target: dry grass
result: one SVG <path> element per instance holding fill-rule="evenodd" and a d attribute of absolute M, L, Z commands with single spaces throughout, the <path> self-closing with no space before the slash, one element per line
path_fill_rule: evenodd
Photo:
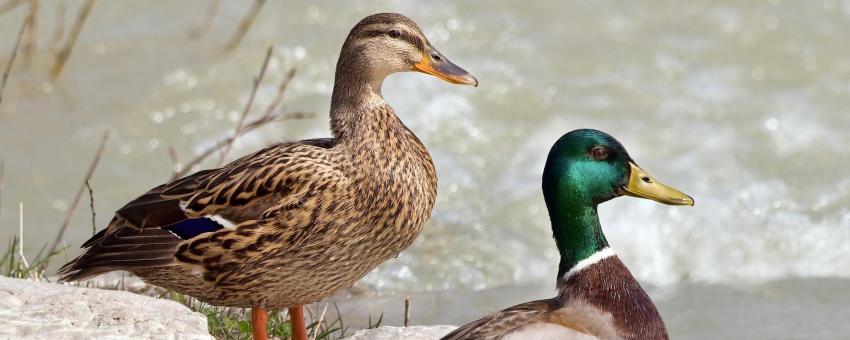
<path fill-rule="evenodd" d="M 182 303 L 194 311 L 207 315 L 209 332 L 218 339 L 235 339 L 244 340 L 251 339 L 251 323 L 249 310 L 244 309 L 213 306 L 199 301 L 195 299 L 178 293 L 168 292 L 165 297 Z M 349 332 L 349 326 L 346 325 L 336 304 L 333 304 L 337 316 L 331 320 L 326 319 L 329 304 L 325 304 L 323 311 L 318 318 L 307 307 L 306 323 L 309 338 L 317 340 L 331 340 L 344 338 Z M 292 332 L 291 323 L 288 313 L 282 312 L 270 312 L 267 327 L 269 338 L 291 339 Z M 370 329 L 380 326 L 383 320 L 383 313 L 376 320 L 369 316 L 366 328 Z"/>
<path fill-rule="evenodd" d="M 179 164 L 176 152 L 173 147 L 169 149 L 169 157 L 171 158 L 173 171 L 172 176 L 172 180 L 185 176 L 203 161 L 216 152 L 226 148 L 227 152 L 222 152 L 219 162 L 219 165 L 223 164 L 225 157 L 231 148 L 234 142 L 241 136 L 267 124 L 284 120 L 293 119 L 313 118 L 316 114 L 309 112 L 290 112 L 286 113 L 278 112 L 280 108 L 285 92 L 289 84 L 296 74 L 295 69 L 291 69 L 286 73 L 278 87 L 277 93 L 275 97 L 269 105 L 259 117 L 246 122 L 248 116 L 258 87 L 266 70 L 271 50 L 271 46 L 261 67 L 260 75 L 254 81 L 250 97 L 240 118 L 238 125 L 233 134 L 210 146 L 185 164 Z"/>
<path fill-rule="evenodd" d="M 90 180 L 85 180 L 85 185 L 88 190 L 90 201 L 91 220 L 92 228 L 92 235 L 96 234 L 96 214 L 94 204 L 94 195 L 93 190 L 90 184 Z"/>
<path fill-rule="evenodd" d="M 173 169 L 180 169 L 172 174 L 172 180 L 183 177 L 193 170 L 198 165 L 210 156 L 235 140 L 234 136 L 229 136 L 208 147 L 194 158 L 185 164 L 174 164 Z M 296 111 L 297 112 L 279 113 L 275 113 L 270 115 L 257 118 L 246 123 L 241 134 L 243 135 L 267 124 L 280 121 L 294 119 L 305 119 L 314 117 L 316 113 Z M 171 158 L 176 161 L 176 156 Z"/>
<path fill-rule="evenodd" d="M 37 48 L 37 44 L 38 10 L 39 7 L 38 0 L 29 0 L 28 2 L 27 23 L 27 27 L 24 34 L 24 37 L 21 48 L 22 55 L 26 64 L 30 64 Z"/>
<path fill-rule="evenodd" d="M 270 45 L 268 48 L 258 76 L 254 78 L 252 85 L 252 89 L 250 93 L 249 98 L 241 114 L 232 138 L 222 151 L 218 163 L 219 167 L 223 165 L 236 139 L 238 139 L 244 128 L 245 122 L 253 104 L 259 86 L 264 78 L 273 49 Z"/>
<path fill-rule="evenodd" d="M 82 182 L 62 223 L 52 244 L 50 245 L 48 253 L 56 252 L 64 236 L 64 234 L 69 225 L 74 212 L 79 204 L 82 196 L 87 187 L 89 182 L 95 171 L 104 151 L 110 135 L 109 131 L 104 132 L 104 133 L 94 158 L 91 163 Z"/>
<path fill-rule="evenodd" d="M 29 0 L 7 0 L 7 1 L 1 4 L 0 5 L 0 15 L 2 15 L 8 12 L 13 10 L 19 6 L 27 2 Z"/>
<path fill-rule="evenodd" d="M 21 28 L 18 34 L 9 59 L 3 72 L 2 77 L 0 80 L 0 105 L 3 101 L 3 94 L 5 90 L 10 73 L 11 75 L 12 68 L 19 50 L 22 39 L 22 37 L 28 26 L 29 18 L 26 18 L 22 24 Z"/>
<path fill-rule="evenodd" d="M 4 185 L 5 173 L 5 159 L 1 157 L 0 158 L 0 217 L 2 217 L 3 205 L 3 197 L 4 189 L 5 183 Z"/>
<path fill-rule="evenodd" d="M 227 51 L 234 51 L 239 45 L 249 30 L 266 1 L 267 0 L 254 0 L 252 7 L 242 20 L 231 38 L 224 49 Z"/>
<path fill-rule="evenodd" d="M 52 34 L 50 47 L 53 54 L 57 54 L 61 51 L 62 47 L 62 42 L 64 38 L 65 34 L 65 20 L 67 8 L 64 0 L 57 3 L 55 23 L 54 24 L 54 29 Z"/>
<path fill-rule="evenodd" d="M 199 38 L 208 32 L 217 13 L 220 6 L 221 0 L 208 0 L 209 2 L 202 22 L 196 27 L 189 31 L 189 37 L 195 39 Z"/>
<path fill-rule="evenodd" d="M 7 248 L 0 259 L 0 275 L 16 278 L 24 278 L 42 281 L 47 281 L 44 269 L 49 259 L 65 250 L 59 249 L 53 252 L 45 252 L 46 247 L 43 246 L 37 254 L 31 261 L 26 258 L 23 251 L 24 247 L 23 238 L 24 232 L 23 207 L 23 203 L 19 203 L 19 209 L 18 234 L 14 235 Z"/>
<path fill-rule="evenodd" d="M 68 38 L 64 43 L 55 56 L 55 60 L 50 72 L 51 80 L 56 80 L 60 76 L 78 38 L 84 24 L 89 15 L 94 4 L 94 0 L 86 0 L 86 1 L 81 8 L 71 29 Z"/>

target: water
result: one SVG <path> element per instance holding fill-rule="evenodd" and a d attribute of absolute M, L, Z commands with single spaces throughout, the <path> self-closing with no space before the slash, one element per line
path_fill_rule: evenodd
<path fill-rule="evenodd" d="M 0 234 L 6 240 L 17 230 L 17 202 L 24 202 L 27 250 L 31 255 L 54 236 L 105 128 L 114 134 L 93 181 L 98 224 L 102 226 L 123 203 L 170 176 L 169 146 L 184 160 L 232 131 L 268 44 L 277 46 L 267 78 L 255 101 L 261 109 L 272 100 L 284 70 L 293 65 L 299 72 L 284 101 L 287 109 L 318 112 L 317 118 L 275 124 L 249 135 L 235 146 L 232 158 L 276 141 L 328 136 L 327 113 L 336 57 L 346 33 L 360 18 L 378 11 L 396 11 L 412 16 L 442 53 L 478 77 L 480 88 L 457 87 L 419 74 L 397 74 L 385 81 L 384 97 L 432 151 L 440 178 L 439 199 L 432 218 L 413 247 L 367 276 L 361 284 L 370 300 L 383 309 L 401 307 L 400 296 L 438 303 L 417 303 L 418 322 L 462 323 L 477 315 L 531 299 L 550 297 L 557 258 L 540 189 L 540 175 L 548 148 L 564 131 L 591 126 L 616 136 L 653 176 L 694 196 L 696 207 L 666 207 L 650 201 L 622 198 L 601 206 L 602 222 L 610 243 L 656 300 L 674 335 L 690 338 L 716 338 L 712 331 L 737 338 L 832 337 L 843 333 L 818 333 L 822 328 L 843 329 L 835 315 L 848 294 L 850 239 L 850 134 L 850 43 L 850 1 L 756 1 L 656 1 L 636 2 L 609 1 L 452 3 L 448 2 L 387 1 L 368 5 L 334 1 L 310 5 L 269 1 L 236 53 L 220 52 L 249 5 L 225 0 L 211 30 L 199 40 L 186 37 L 202 20 L 205 1 L 97 3 L 60 81 L 45 82 L 56 6 L 52 3 L 42 4 L 37 53 L 29 65 L 17 64 L 0 111 L 0 153 L 7 162 Z M 0 52 L 7 54 L 24 15 L 22 8 L 0 17 Z M 85 199 L 65 240 L 74 248 L 92 234 Z M 69 1 L 69 22 L 81 1 Z"/>

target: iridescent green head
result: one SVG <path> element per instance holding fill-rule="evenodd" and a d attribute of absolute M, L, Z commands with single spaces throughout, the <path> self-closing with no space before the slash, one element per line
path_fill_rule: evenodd
<path fill-rule="evenodd" d="M 606 133 L 596 130 L 584 129 L 572 131 L 562 136 L 551 149 L 544 169 L 542 186 L 553 229 L 553 233 L 562 257 L 560 275 L 580 261 L 609 246 L 599 224 L 597 209 L 598 204 L 619 196 L 626 195 L 650 199 L 670 205 L 693 205 L 695 201 L 689 196 L 657 181 L 636 165 L 621 143 Z"/>

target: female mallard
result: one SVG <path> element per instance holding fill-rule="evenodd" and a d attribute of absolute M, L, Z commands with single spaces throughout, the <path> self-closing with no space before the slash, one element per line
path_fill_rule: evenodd
<path fill-rule="evenodd" d="M 543 191 L 549 213 L 555 240 L 561 256 L 557 282 L 558 294 L 555 298 L 524 303 L 501 311 L 468 324 L 447 335 L 445 339 L 667 339 L 666 328 L 654 305 L 629 271 L 610 248 L 602 231 L 597 212 L 598 204 L 622 195 L 646 198 L 670 205 L 693 205 L 693 199 L 681 192 L 658 182 L 637 166 L 620 143 L 611 136 L 596 130 L 576 130 L 563 135 L 550 150 L 543 174 Z"/>
<path fill-rule="evenodd" d="M 301 305 L 317 301 L 353 284 L 378 265 L 408 247 L 421 230 L 434 205 L 437 179 L 432 159 L 424 146 L 396 115 L 380 94 L 383 79 L 392 73 L 415 70 L 458 84 L 478 85 L 476 79 L 435 50 L 414 22 L 400 14 L 376 14 L 365 18 L 352 29 L 343 46 L 337 66 L 330 113 L 332 137 L 273 145 L 217 169 L 205 170 L 156 187 L 121 208 L 107 227 L 82 245 L 88 250 L 60 270 L 63 280 L 78 280 L 114 270 L 128 270 L 150 283 L 187 294 L 214 305 L 252 308 L 254 337 L 265 338 L 265 310 L 289 307 L 293 322 L 294 338 L 307 339 Z"/>

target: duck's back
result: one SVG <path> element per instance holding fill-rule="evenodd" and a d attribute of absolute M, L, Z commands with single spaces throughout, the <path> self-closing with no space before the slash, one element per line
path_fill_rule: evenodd
<path fill-rule="evenodd" d="M 240 307 L 263 306 L 274 309 L 313 302 L 351 285 L 383 261 L 394 256 L 411 244 L 430 215 L 436 195 L 436 177 L 431 159 L 424 147 L 402 124 L 380 134 L 387 142 L 377 142 L 355 150 L 337 140 L 323 139 L 280 144 L 239 159 L 220 169 L 207 170 L 155 188 L 120 209 L 110 226 L 84 245 L 89 250 L 63 269 L 66 278 L 77 279 L 112 270 L 130 270 L 150 283 L 191 295 L 211 303 Z M 387 112 L 397 121 L 391 109 Z"/>

